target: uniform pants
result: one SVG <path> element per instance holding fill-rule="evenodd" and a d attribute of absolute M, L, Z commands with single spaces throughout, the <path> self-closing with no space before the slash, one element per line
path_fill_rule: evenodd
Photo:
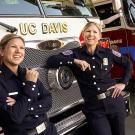
<path fill-rule="evenodd" d="M 90 128 L 91 135 L 125 135 L 125 114 L 124 114 L 121 112 L 114 113 L 112 114 L 108 114 L 106 115 L 102 112 L 101 111 L 100 117 L 96 117 L 92 114 L 91 116 L 91 113 L 89 113 L 85 114 L 86 118 L 88 122 L 88 124 Z"/>

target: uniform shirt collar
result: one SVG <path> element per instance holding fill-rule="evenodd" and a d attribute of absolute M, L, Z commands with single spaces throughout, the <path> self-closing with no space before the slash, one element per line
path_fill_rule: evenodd
<path fill-rule="evenodd" d="M 102 47 L 98 45 L 96 48 L 95 53 L 95 55 L 99 55 L 101 53 L 105 53 L 105 48 Z"/>
<path fill-rule="evenodd" d="M 97 44 L 95 51 L 93 55 L 95 55 L 99 56 L 102 51 L 104 54 L 105 50 L 103 47 L 102 47 L 98 45 Z M 82 52 L 87 54 L 90 55 L 87 51 L 87 47 L 85 46 L 83 47 L 82 48 Z"/>
<path fill-rule="evenodd" d="M 0 69 L 4 75 L 10 78 L 13 76 L 16 76 L 7 66 L 3 64 L 3 65 L 0 66 Z M 25 77 L 24 76 L 26 72 L 27 71 L 19 66 L 18 69 L 18 76 L 21 80 L 23 78 L 21 77 Z"/>
<path fill-rule="evenodd" d="M 2 64 L 0 67 L 0 69 L 4 75 L 5 76 L 9 77 L 10 79 L 14 74 L 6 65 Z"/>

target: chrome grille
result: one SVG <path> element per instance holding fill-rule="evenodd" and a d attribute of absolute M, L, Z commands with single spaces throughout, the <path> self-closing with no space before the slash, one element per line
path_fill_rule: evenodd
<path fill-rule="evenodd" d="M 53 102 L 52 108 L 48 113 L 49 117 L 56 115 L 59 112 L 64 111 L 67 109 L 63 110 L 63 108 L 70 107 L 71 104 L 72 106 L 78 102 L 79 103 L 78 101 L 82 99 L 81 95 L 79 91 L 78 84 L 76 83 L 73 84 L 69 89 L 65 90 L 57 90 L 53 89 L 51 90 L 49 86 L 47 77 L 48 75 L 48 69 L 44 68 L 45 64 L 46 66 L 46 61 L 49 56 L 56 54 L 65 50 L 66 49 L 72 48 L 79 45 L 78 44 L 77 42 L 71 42 L 62 48 L 56 50 L 50 51 L 43 51 L 31 48 L 26 48 L 26 56 L 24 62 L 22 64 L 23 67 L 35 68 L 35 66 L 38 70 L 40 75 L 40 80 L 42 81 L 45 88 L 50 90 L 51 94 L 52 92 Z"/>

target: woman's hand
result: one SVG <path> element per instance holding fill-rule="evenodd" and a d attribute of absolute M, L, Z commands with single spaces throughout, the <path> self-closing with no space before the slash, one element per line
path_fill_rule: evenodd
<path fill-rule="evenodd" d="M 39 72 L 34 69 L 27 69 L 26 67 L 26 76 L 25 77 L 27 81 L 31 81 L 36 83 L 39 75 Z"/>
<path fill-rule="evenodd" d="M 113 98 L 118 97 L 121 93 L 123 89 L 124 91 L 124 89 L 126 85 L 122 83 L 117 83 L 119 84 L 116 84 L 113 86 L 107 89 L 108 90 L 114 88 L 114 90 L 112 94 L 112 96 Z"/>
<path fill-rule="evenodd" d="M 90 64 L 83 60 L 75 59 L 74 58 L 74 63 L 79 67 L 80 67 L 82 71 L 85 71 L 87 69 L 91 70 Z"/>
<path fill-rule="evenodd" d="M 6 103 L 8 104 L 6 105 L 13 106 L 16 102 L 16 100 L 10 97 L 7 97 Z"/>

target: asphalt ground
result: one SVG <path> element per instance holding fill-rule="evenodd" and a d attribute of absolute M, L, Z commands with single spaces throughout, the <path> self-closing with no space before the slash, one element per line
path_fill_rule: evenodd
<path fill-rule="evenodd" d="M 126 118 L 126 135 L 135 135 L 135 88 L 134 91 L 133 90 L 130 94 L 130 100 L 131 106 L 132 114 Z"/>

